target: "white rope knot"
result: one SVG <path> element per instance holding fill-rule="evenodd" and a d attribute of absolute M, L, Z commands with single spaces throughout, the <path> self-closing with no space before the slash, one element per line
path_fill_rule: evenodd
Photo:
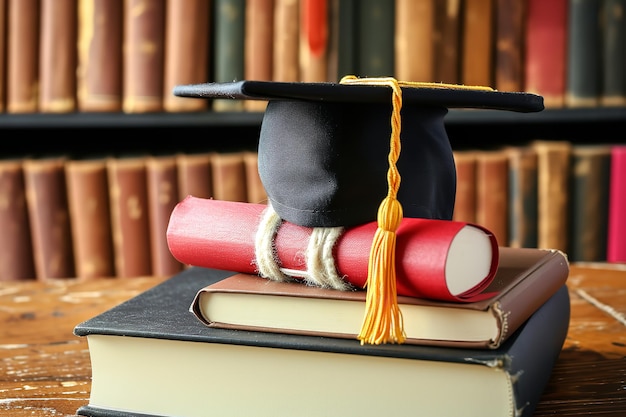
<path fill-rule="evenodd" d="M 263 212 L 255 237 L 255 256 L 257 269 L 260 276 L 269 279 L 277 281 L 289 281 L 295 278 L 303 279 L 308 285 L 339 290 L 350 290 L 351 286 L 337 273 L 333 251 L 334 246 L 343 232 L 344 227 L 313 227 L 305 253 L 306 270 L 296 270 L 281 267 L 274 242 L 275 237 L 282 223 L 282 219 L 277 214 L 269 202 Z"/>

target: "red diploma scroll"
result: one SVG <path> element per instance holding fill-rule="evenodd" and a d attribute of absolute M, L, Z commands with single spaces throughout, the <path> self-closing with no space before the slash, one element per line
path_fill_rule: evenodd
<path fill-rule="evenodd" d="M 493 279 L 498 264 L 499 254 L 497 242 L 493 234 L 480 226 L 457 221 L 410 218 L 404 218 L 397 232 L 396 261 L 397 291 L 399 295 L 457 302 L 470 302 L 494 296 L 484 292 Z M 172 255 L 181 262 L 188 265 L 253 274 L 257 273 L 255 258 L 255 236 L 265 205 L 208 199 L 189 196 L 179 203 L 171 214 L 167 232 L 167 241 Z M 488 240 L 489 249 L 480 251 L 481 262 L 487 263 L 488 271 L 462 293 L 454 294 L 450 291 L 451 274 L 448 269 L 450 263 L 455 261 L 449 257 L 451 242 L 465 226 L 476 227 Z M 346 228 L 335 244 L 334 253 L 337 273 L 356 288 L 362 288 L 366 285 L 369 254 L 373 237 L 377 227 L 376 221 L 359 226 Z M 280 267 L 295 270 L 307 270 L 304 255 L 312 229 L 283 221 L 276 234 L 274 242 Z M 465 279 L 462 274 L 456 273 L 459 279 Z M 461 265 L 461 271 L 467 265 Z"/>

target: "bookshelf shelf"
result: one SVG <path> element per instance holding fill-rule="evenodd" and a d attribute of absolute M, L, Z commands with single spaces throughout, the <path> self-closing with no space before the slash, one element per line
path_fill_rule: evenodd
<path fill-rule="evenodd" d="M 259 112 L 209 112 L 184 113 L 68 113 L 54 114 L 48 113 L 6 114 L 0 115 L 0 131 L 7 137 L 23 134 L 28 131 L 45 135 L 54 135 L 54 140 L 43 142 L 40 135 L 28 140 L 13 141 L 4 147 L 4 153 L 13 153 L 88 152 L 129 152 L 148 150 L 163 152 L 205 150 L 223 150 L 255 147 L 263 115 Z M 572 109 L 547 109 L 538 113 L 521 113 L 492 110 L 452 109 L 446 117 L 446 126 L 453 147 L 478 147 L 526 141 L 534 138 L 566 140 L 577 142 L 593 141 L 600 136 L 604 142 L 623 142 L 622 138 L 615 133 L 626 129 L 626 107 L 600 107 Z M 97 131 L 103 138 L 90 141 L 88 147 L 78 149 L 74 141 L 93 136 Z M 160 137 L 167 139 L 156 146 L 155 140 Z M 37 144 L 35 152 L 32 145 Z M 592 138 L 587 132 L 593 132 Z"/>

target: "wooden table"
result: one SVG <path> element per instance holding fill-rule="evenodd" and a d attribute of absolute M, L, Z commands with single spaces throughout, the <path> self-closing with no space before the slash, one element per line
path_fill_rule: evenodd
<path fill-rule="evenodd" d="M 59 280 L 47 282 L 0 283 L 0 415 L 13 417 L 30 416 L 47 417 L 74 416 L 77 408 L 88 402 L 90 387 L 90 363 L 87 341 L 72 334 L 75 325 L 119 303 L 160 282 L 158 278 L 136 278 L 132 279 L 107 279 L 83 282 L 72 280 Z M 568 280 L 571 296 L 572 311 L 570 329 L 567 340 L 535 416 L 578 416 L 583 415 L 626 416 L 626 265 L 603 265 L 573 265 Z"/>

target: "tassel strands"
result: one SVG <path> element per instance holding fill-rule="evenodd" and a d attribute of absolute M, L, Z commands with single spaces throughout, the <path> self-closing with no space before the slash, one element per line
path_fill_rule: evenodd
<path fill-rule="evenodd" d="M 362 344 L 403 343 L 406 337 L 403 326 L 402 314 L 397 301 L 395 258 L 396 244 L 396 231 L 399 226 L 403 216 L 402 207 L 397 198 L 397 194 L 400 184 L 401 178 L 396 165 L 400 154 L 401 146 L 400 138 L 401 124 L 402 91 L 399 82 L 392 77 L 359 79 L 352 76 L 346 76 L 340 82 L 344 84 L 359 84 L 389 86 L 392 90 L 392 107 L 390 149 L 388 156 L 389 168 L 387 173 L 388 193 L 378 209 L 378 227 L 373 239 L 368 266 L 366 309 L 364 318 L 358 338 Z"/>

